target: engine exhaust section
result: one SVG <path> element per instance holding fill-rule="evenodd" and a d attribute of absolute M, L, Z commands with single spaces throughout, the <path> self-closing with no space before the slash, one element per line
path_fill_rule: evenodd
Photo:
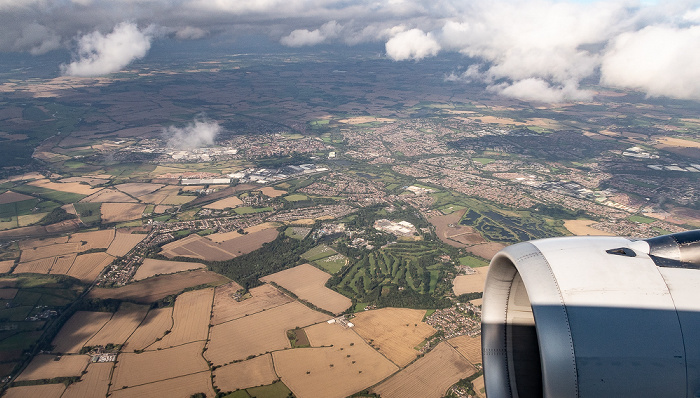
<path fill-rule="evenodd" d="M 569 237 L 538 240 L 521 243 L 505 248 L 492 259 L 485 287 L 482 314 L 482 348 L 486 390 L 489 398 L 643 397 L 647 396 L 700 397 L 700 230 L 642 240 L 614 237 Z"/>

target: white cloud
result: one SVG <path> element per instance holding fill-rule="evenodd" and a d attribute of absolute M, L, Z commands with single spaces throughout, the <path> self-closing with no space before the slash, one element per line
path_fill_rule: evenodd
<path fill-rule="evenodd" d="M 440 51 L 441 47 L 439 43 L 434 39 L 431 33 L 426 33 L 419 29 L 412 29 L 397 34 L 387 41 L 385 46 L 387 55 L 395 61 L 408 60 L 408 59 L 419 60 L 429 56 L 434 56 Z"/>
<path fill-rule="evenodd" d="M 496 92 L 504 96 L 510 97 L 526 101 L 535 101 L 551 103 L 556 103 L 568 101 L 591 101 L 593 93 L 586 90 L 579 90 L 577 82 L 571 81 L 559 86 L 551 86 L 547 81 L 537 78 L 529 78 L 517 81 L 511 84 L 505 83 L 498 85 L 490 86 L 489 90 Z"/>
<path fill-rule="evenodd" d="M 700 26 L 685 28 L 678 28 L 663 26 L 651 26 L 635 32 L 628 32 L 617 37 L 610 45 L 604 55 L 601 68 L 601 82 L 607 85 L 642 90 L 650 96 L 664 96 L 687 99 L 700 99 L 700 30 Z"/>
<path fill-rule="evenodd" d="M 189 26 L 184 27 L 176 30 L 175 37 L 180 40 L 194 40 L 203 38 L 207 36 L 207 31 L 203 29 L 197 27 Z"/>
<path fill-rule="evenodd" d="M 78 39 L 77 60 L 67 65 L 61 65 L 61 69 L 64 74 L 74 76 L 97 76 L 117 72 L 133 61 L 144 57 L 150 48 L 152 37 L 147 31 L 142 31 L 133 23 L 124 22 L 115 26 L 111 33 L 104 35 L 97 31 L 84 35 Z"/>
<path fill-rule="evenodd" d="M 163 135 L 168 147 L 182 149 L 191 149 L 213 145 L 216 137 L 220 133 L 222 129 L 218 122 L 210 121 L 203 116 L 198 116 L 194 121 L 181 128 L 172 126 L 163 129 Z"/>
<path fill-rule="evenodd" d="M 20 35 L 16 40 L 14 46 L 15 49 L 27 49 L 31 54 L 36 55 L 43 54 L 49 51 L 54 50 L 60 47 L 60 38 L 57 34 L 46 27 L 35 22 L 33 22 L 22 27 Z"/>
<path fill-rule="evenodd" d="M 292 47 L 313 46 L 327 41 L 336 38 L 342 28 L 336 21 L 331 21 L 312 31 L 304 29 L 298 29 L 293 31 L 287 36 L 281 38 L 280 43 L 286 46 Z"/>

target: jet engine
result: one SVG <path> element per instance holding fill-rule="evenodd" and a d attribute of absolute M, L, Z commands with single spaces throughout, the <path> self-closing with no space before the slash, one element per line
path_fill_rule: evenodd
<path fill-rule="evenodd" d="M 700 397 L 700 229 L 643 240 L 619 237 L 562 237 L 519 243 L 503 249 L 492 259 L 485 286 L 482 313 L 482 349 L 486 392 L 489 398 L 650 397 Z"/>

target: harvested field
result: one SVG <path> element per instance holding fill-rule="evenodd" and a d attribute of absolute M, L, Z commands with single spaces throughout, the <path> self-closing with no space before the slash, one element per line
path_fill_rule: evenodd
<path fill-rule="evenodd" d="M 14 266 L 15 260 L 6 260 L 4 261 L 0 261 L 0 273 L 9 273 L 13 266 Z"/>
<path fill-rule="evenodd" d="M 63 353 L 77 353 L 93 335 L 95 335 L 109 320 L 114 314 L 107 312 L 78 311 L 66 322 L 52 342 L 54 346 L 54 352 Z"/>
<path fill-rule="evenodd" d="M 148 278 L 149 277 L 161 274 L 170 274 L 193 269 L 206 268 L 204 264 L 199 263 L 171 261 L 152 259 L 149 258 L 144 260 L 143 264 L 138 268 L 133 278 L 136 281 Z"/>
<path fill-rule="evenodd" d="M 104 230 L 101 230 L 89 232 L 73 233 L 70 237 L 68 242 L 78 244 L 77 250 L 80 252 L 99 248 L 103 248 L 105 249 L 109 247 L 115 236 L 115 230 L 111 229 Z"/>
<path fill-rule="evenodd" d="M 208 328 L 214 293 L 214 289 L 210 288 L 186 292 L 177 297 L 173 311 L 173 327 L 170 333 L 162 339 L 148 348 L 153 349 L 166 348 L 200 340 L 207 340 Z"/>
<path fill-rule="evenodd" d="M 263 244 L 271 242 L 276 239 L 279 233 L 276 228 L 268 228 L 237 237 L 220 243 L 220 248 L 236 256 L 249 253 L 262 247 Z"/>
<path fill-rule="evenodd" d="M 404 367 L 416 358 L 419 352 L 414 348 L 436 332 L 434 328 L 422 321 L 426 311 L 403 308 L 384 308 L 359 313 L 351 320 L 355 325 L 353 330 L 382 353 L 390 360 L 400 367 Z"/>
<path fill-rule="evenodd" d="M 27 195 L 11 191 L 8 191 L 0 194 L 0 204 L 4 204 L 18 202 L 26 200 L 34 199 L 34 197 Z"/>
<path fill-rule="evenodd" d="M 473 364 L 482 363 L 481 336 L 471 337 L 466 335 L 462 335 L 448 340 L 448 343 L 452 346 L 470 362 Z"/>
<path fill-rule="evenodd" d="M 35 180 L 28 183 L 30 185 L 53 190 L 57 191 L 73 193 L 83 195 L 91 195 L 101 190 L 101 188 L 92 188 L 88 185 L 76 182 L 68 182 L 64 183 L 56 182 L 52 182 L 47 179 L 41 179 L 39 180 Z"/>
<path fill-rule="evenodd" d="M 209 370 L 208 366 L 201 354 L 205 342 L 195 342 L 188 344 L 163 350 L 147 351 L 139 354 L 131 353 L 124 353 L 120 355 L 112 377 L 112 391 L 119 390 L 125 386 L 137 386 L 143 384 Z M 142 395 L 129 395 L 133 396 L 144 396 Z"/>
<path fill-rule="evenodd" d="M 67 243 L 68 241 L 68 237 L 58 237 L 54 238 L 33 239 L 29 240 L 22 240 L 18 243 L 21 250 L 28 250 L 46 246 Z"/>
<path fill-rule="evenodd" d="M 78 252 L 78 243 L 60 243 L 47 246 L 43 246 L 35 248 L 31 248 L 23 249 L 21 255 L 20 262 L 26 262 L 49 257 L 57 256 Z"/>
<path fill-rule="evenodd" d="M 95 280 L 102 270 L 114 260 L 114 257 L 104 252 L 99 252 L 95 253 L 90 253 L 77 256 L 67 275 L 74 277 L 85 282 L 91 282 Z"/>
<path fill-rule="evenodd" d="M 172 195 L 177 195 L 179 188 L 178 186 L 166 186 L 161 189 L 155 192 L 139 197 L 140 200 L 144 203 L 160 204 L 167 198 Z"/>
<path fill-rule="evenodd" d="M 66 275 L 72 266 L 78 254 L 74 253 L 68 255 L 56 257 L 55 261 L 49 273 L 52 274 L 61 274 Z"/>
<path fill-rule="evenodd" d="M 663 137 L 657 138 L 657 143 L 662 144 L 658 146 L 662 148 L 669 146 L 672 147 L 697 148 L 700 148 L 700 142 L 693 141 L 689 140 L 665 136 Z"/>
<path fill-rule="evenodd" d="M 219 261 L 228 260 L 236 256 L 235 255 L 221 248 L 218 244 L 214 243 L 207 239 L 196 234 L 192 234 L 183 239 L 164 245 L 160 253 L 169 258 L 179 257 L 178 256 L 201 259 L 208 261 Z"/>
<path fill-rule="evenodd" d="M 250 289 L 249 294 L 252 296 L 242 301 L 236 301 L 232 295 L 243 287 L 234 282 L 230 283 L 216 288 L 213 307 L 213 314 L 211 322 L 214 325 L 256 313 L 271 308 L 292 302 L 294 300 L 274 287 L 268 284 Z"/>
<path fill-rule="evenodd" d="M 286 335 L 286 330 L 302 327 L 327 320 L 328 316 L 312 310 L 298 302 L 292 302 L 287 304 L 214 326 L 210 331 L 210 340 L 205 356 L 216 365 L 222 365 L 237 360 L 241 360 L 251 355 L 257 355 L 290 347 L 290 343 Z"/>
<path fill-rule="evenodd" d="M 133 234 L 121 232 L 117 231 L 114 239 L 107 250 L 107 253 L 116 257 L 120 257 L 125 255 L 135 247 L 141 241 L 146 238 L 147 234 Z"/>
<path fill-rule="evenodd" d="M 9 388 L 3 396 L 5 398 L 33 398 L 37 397 L 46 398 L 60 398 L 66 388 L 64 384 L 60 383 L 61 384 L 51 384 L 13 387 Z"/>
<path fill-rule="evenodd" d="M 259 279 L 262 281 L 269 282 L 274 282 L 295 294 L 300 298 L 309 302 L 317 307 L 331 312 L 337 314 L 341 313 L 353 304 L 350 299 L 332 290 L 325 287 L 325 283 L 331 276 L 331 275 L 309 264 L 303 264 Z"/>
<path fill-rule="evenodd" d="M 403 370 L 376 387 L 372 388 L 371 392 L 379 394 L 384 398 L 402 398 L 411 396 L 425 398 L 438 398 L 443 397 L 449 387 L 458 381 L 476 372 L 475 368 L 450 345 L 443 342 L 430 352 Z"/>
<path fill-rule="evenodd" d="M 204 208 L 219 210 L 222 210 L 228 208 L 234 208 L 244 203 L 237 197 L 233 196 L 228 198 L 222 199 L 212 203 L 204 206 Z"/>
<path fill-rule="evenodd" d="M 108 344 L 123 344 L 139 325 L 143 320 L 149 310 L 149 306 L 134 304 L 125 302 L 120 305 L 118 310 L 99 332 L 88 341 L 86 345 L 91 346 L 95 346 L 99 345 L 104 346 Z"/>
<path fill-rule="evenodd" d="M 485 386 L 484 377 L 483 375 L 476 378 L 473 382 L 474 390 L 480 398 L 486 398 L 485 391 Z"/>
<path fill-rule="evenodd" d="M 80 376 L 82 371 L 85 369 L 89 362 L 89 356 L 85 355 L 62 355 L 59 360 L 55 360 L 60 357 L 52 355 L 36 355 L 32 360 L 25 370 L 17 377 L 17 381 L 48 379 L 56 377 L 61 377 Z"/>
<path fill-rule="evenodd" d="M 141 303 L 150 303 L 172 294 L 177 294 L 186 288 L 205 284 L 209 284 L 215 286 L 229 282 L 230 280 L 223 276 L 207 270 L 195 270 L 175 274 L 165 275 L 150 278 L 123 286 L 118 288 L 95 288 L 89 293 L 88 297 L 95 298 L 113 298 L 133 301 Z"/>
<path fill-rule="evenodd" d="M 467 248 L 466 250 L 471 253 L 478 256 L 483 258 L 489 261 L 497 252 L 505 248 L 504 244 L 493 242 L 487 242 L 489 243 L 478 244 Z"/>
<path fill-rule="evenodd" d="M 116 189 L 138 199 L 138 198 L 142 196 L 156 191 L 162 188 L 164 185 L 159 184 L 143 183 L 125 183 L 114 186 Z"/>
<path fill-rule="evenodd" d="M 55 257 L 50 257 L 18 264 L 14 269 L 13 274 L 27 273 L 48 274 L 55 261 Z"/>
<path fill-rule="evenodd" d="M 106 178 L 101 178 L 90 176 L 83 176 L 81 177 L 70 177 L 61 179 L 60 182 L 63 183 L 71 182 L 78 183 L 82 183 L 80 182 L 86 183 L 92 186 L 104 184 L 108 183 L 110 181 L 111 175 Z"/>
<path fill-rule="evenodd" d="M 87 373 L 82 376 L 80 382 L 72 383 L 66 390 L 64 394 L 61 398 L 90 398 L 98 396 L 106 396 L 108 390 L 113 363 L 108 362 L 106 363 L 90 363 L 87 369 Z"/>
<path fill-rule="evenodd" d="M 165 213 L 168 209 L 172 208 L 172 206 L 164 205 L 156 205 L 154 209 L 154 213 L 159 214 Z"/>
<path fill-rule="evenodd" d="M 244 234 L 241 234 L 236 231 L 232 231 L 230 232 L 217 233 L 206 236 L 207 238 L 217 243 L 225 242 L 233 239 L 245 236 Z M 269 222 L 263 223 L 246 228 L 244 230 L 247 234 L 251 234 L 265 230 L 275 229 L 281 225 L 279 223 Z"/>
<path fill-rule="evenodd" d="M 287 192 L 282 190 L 278 190 L 272 187 L 264 187 L 259 190 L 263 193 L 262 194 L 272 198 L 274 198 L 287 194 Z"/>
<path fill-rule="evenodd" d="M 205 393 L 207 397 L 214 397 L 216 394 L 212 388 L 209 370 L 208 371 L 198 373 L 161 381 L 153 383 L 120 390 L 112 390 L 110 397 L 115 398 L 147 397 L 152 398 L 187 398 L 197 393 Z"/>
<path fill-rule="evenodd" d="M 436 234 L 440 240 L 451 246 L 461 248 L 467 247 L 471 245 L 484 243 L 485 241 L 481 235 L 472 228 L 467 226 L 458 224 L 466 211 L 465 209 L 445 215 L 431 217 L 428 221 L 436 227 Z"/>
<path fill-rule="evenodd" d="M 579 236 L 583 236 L 590 235 L 594 236 L 598 235 L 603 236 L 613 236 L 614 234 L 604 231 L 596 229 L 589 226 L 597 221 L 589 220 L 565 220 L 564 225 L 565 228 L 575 235 Z"/>
<path fill-rule="evenodd" d="M 370 347 L 353 331 L 338 324 L 330 324 L 326 322 L 306 328 L 306 332 L 313 346 L 324 346 L 319 348 L 309 348 L 278 351 L 273 353 L 275 368 L 282 381 L 300 398 L 310 397 L 339 398 L 345 397 L 376 384 L 399 369 L 392 363 Z M 421 395 L 406 395 L 418 397 Z"/>
<path fill-rule="evenodd" d="M 183 195 L 171 194 L 159 203 L 161 204 L 168 205 L 180 205 L 188 203 L 196 199 L 198 196 L 188 195 Z"/>
<path fill-rule="evenodd" d="M 125 352 L 138 350 L 142 350 L 164 336 L 166 331 L 172 330 L 173 322 L 172 316 L 173 312 L 173 307 L 165 307 L 167 308 L 154 309 L 150 310 L 141 324 L 128 339 L 123 350 Z"/>
<path fill-rule="evenodd" d="M 278 380 L 277 374 L 275 372 L 272 360 L 272 356 L 269 353 L 249 360 L 232 364 L 218 368 L 213 372 L 214 376 L 214 383 L 221 391 L 233 391 L 246 388 L 270 384 Z"/>
<path fill-rule="evenodd" d="M 80 200 L 80 202 L 97 203 L 122 202 L 120 203 L 136 203 L 137 200 L 113 188 L 105 188 L 95 194 L 89 196 Z"/>
<path fill-rule="evenodd" d="M 455 278 L 453 282 L 453 292 L 457 295 L 476 292 L 483 292 L 485 282 L 489 267 L 481 267 L 473 269 L 477 273 L 470 275 L 460 275 Z"/>
<path fill-rule="evenodd" d="M 146 206 L 145 204 L 125 203 L 103 203 L 101 207 L 101 215 L 103 223 L 121 222 L 134 220 L 142 218 Z"/>

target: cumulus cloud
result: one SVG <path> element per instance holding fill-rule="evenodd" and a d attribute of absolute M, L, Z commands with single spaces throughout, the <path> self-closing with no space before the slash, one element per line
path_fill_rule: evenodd
<path fill-rule="evenodd" d="M 196 27 L 190 26 L 186 26 L 175 31 L 175 37 L 180 40 L 194 40 L 201 39 L 207 36 L 207 31 L 203 29 Z"/>
<path fill-rule="evenodd" d="M 133 61 L 144 57 L 150 48 L 152 37 L 147 30 L 142 31 L 133 23 L 124 22 L 115 26 L 112 32 L 105 35 L 97 31 L 84 35 L 78 39 L 77 57 L 78 59 L 67 65 L 61 65 L 61 69 L 64 74 L 74 76 L 97 76 L 117 72 Z"/>
<path fill-rule="evenodd" d="M 497 85 L 489 86 L 488 90 L 493 91 L 505 96 L 526 101 L 535 101 L 551 103 L 557 103 L 567 101 L 589 101 L 593 98 L 593 93 L 589 91 L 579 89 L 578 85 L 575 81 L 571 81 L 559 86 L 553 86 L 541 79 L 537 78 L 527 78 L 510 84 L 504 83 Z"/>
<path fill-rule="evenodd" d="M 434 39 L 431 33 L 426 33 L 419 29 L 413 29 L 398 33 L 386 42 L 385 46 L 387 55 L 395 61 L 408 60 L 419 60 L 429 56 L 434 56 L 440 51 L 441 47 L 439 43 Z"/>
<path fill-rule="evenodd" d="M 209 146 L 213 145 L 217 135 L 221 132 L 222 129 L 218 122 L 209 120 L 205 117 L 200 115 L 184 127 L 180 127 L 170 126 L 163 129 L 163 136 L 166 141 L 168 147 L 180 149 L 191 149 Z"/>
<path fill-rule="evenodd" d="M 60 38 L 56 33 L 44 26 L 35 22 L 33 22 L 22 27 L 20 35 L 15 42 L 15 49 L 27 49 L 33 55 L 40 55 L 52 50 L 58 49 L 60 46 Z"/>
<path fill-rule="evenodd" d="M 288 35 L 281 38 L 280 43 L 286 46 L 293 47 L 298 47 L 316 45 L 327 41 L 336 38 L 342 28 L 336 21 L 331 21 L 312 31 L 305 29 L 298 29 L 293 31 Z"/>
<path fill-rule="evenodd" d="M 601 82 L 606 85 L 629 88 L 644 91 L 650 96 L 666 96 L 687 99 L 700 99 L 700 31 L 700 26 L 685 28 L 677 28 L 665 26 L 651 26 L 635 32 L 629 32 L 622 34 L 613 40 L 604 54 L 601 67 Z"/>

